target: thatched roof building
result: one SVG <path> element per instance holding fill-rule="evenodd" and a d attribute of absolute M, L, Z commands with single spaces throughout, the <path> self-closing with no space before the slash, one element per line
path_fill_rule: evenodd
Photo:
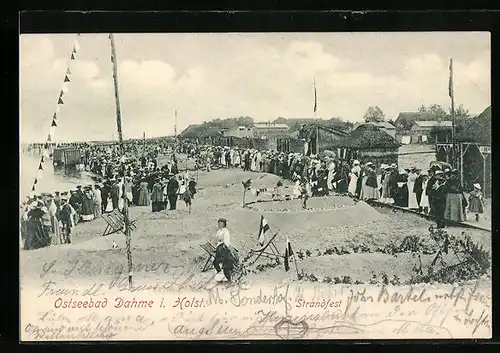
<path fill-rule="evenodd" d="M 371 124 L 365 124 L 360 126 L 355 130 L 351 132 L 346 136 L 332 143 L 331 148 L 339 148 L 341 147 L 357 149 L 375 149 L 379 148 L 388 149 L 398 149 L 401 145 L 394 138 L 376 126 Z"/>
<path fill-rule="evenodd" d="M 480 144 L 485 145 L 491 145 L 491 106 L 488 106 L 481 114 L 474 118 L 468 119 L 465 121 L 463 126 L 460 130 L 457 135 L 457 140 L 461 142 L 471 142 Z"/>

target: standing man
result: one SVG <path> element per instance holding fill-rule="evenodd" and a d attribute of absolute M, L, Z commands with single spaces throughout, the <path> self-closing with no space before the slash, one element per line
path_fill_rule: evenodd
<path fill-rule="evenodd" d="M 177 180 L 173 174 L 167 184 L 167 195 L 170 206 L 170 210 L 175 210 L 176 208 L 176 204 L 178 196 L 177 195 L 179 188 L 179 184 Z"/>
<path fill-rule="evenodd" d="M 422 212 L 422 209 L 421 202 L 423 190 L 422 185 L 424 177 L 423 176 L 420 169 L 416 169 L 415 174 L 416 172 L 417 177 L 416 177 L 413 189 L 413 193 L 415 193 L 417 201 L 417 203 L 419 207 L 419 212 Z"/>
<path fill-rule="evenodd" d="M 431 187 L 432 202 L 431 209 L 433 209 L 433 215 L 435 219 L 438 229 L 444 228 L 445 224 L 444 220 L 446 205 L 446 200 L 445 179 L 441 170 L 437 170 L 434 177 L 434 181 Z"/>
<path fill-rule="evenodd" d="M 59 213 L 59 218 L 63 226 L 63 230 L 62 243 L 71 243 L 71 235 L 73 223 L 72 220 L 72 212 L 73 212 L 72 208 L 68 202 L 68 199 L 64 196 L 61 200 L 61 209 Z"/>

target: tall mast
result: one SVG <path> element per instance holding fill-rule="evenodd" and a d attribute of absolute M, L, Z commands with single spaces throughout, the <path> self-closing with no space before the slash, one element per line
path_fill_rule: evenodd
<path fill-rule="evenodd" d="M 456 156 L 457 155 L 456 150 L 455 129 L 455 124 L 456 126 L 455 119 L 454 93 L 453 84 L 453 63 L 452 58 L 450 58 L 449 71 L 450 69 L 449 86 L 449 94 L 451 101 L 451 106 L 452 128 L 452 153 L 453 151 L 452 157 L 453 167 L 456 168 L 457 159 Z"/>
<path fill-rule="evenodd" d="M 316 156 L 320 155 L 319 154 L 319 126 L 317 116 L 317 93 L 316 89 L 315 78 L 313 78 L 314 94 L 314 116 L 316 127 Z"/>
<path fill-rule="evenodd" d="M 174 136 L 176 140 L 177 138 L 177 109 L 175 109 L 174 116 L 175 114 L 174 119 Z"/>
<path fill-rule="evenodd" d="M 118 76 L 117 59 L 115 47 L 114 35 L 110 32 L 109 36 L 111 47 L 111 59 L 113 67 L 113 75 L 115 94 L 116 116 L 117 129 L 122 157 L 121 159 L 122 163 L 123 183 L 123 196 L 124 203 L 123 212 L 124 218 L 127 254 L 128 266 L 128 273 L 129 291 L 132 287 L 132 266 L 131 243 L 131 233 L 129 216 L 128 205 L 128 199 L 125 190 L 125 177 L 126 171 L 124 162 L 125 150 L 123 140 L 121 118 L 121 114 L 119 96 Z"/>

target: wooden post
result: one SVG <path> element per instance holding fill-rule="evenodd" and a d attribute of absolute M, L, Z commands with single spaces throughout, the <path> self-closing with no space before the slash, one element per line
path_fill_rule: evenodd
<path fill-rule="evenodd" d="M 243 197 L 243 201 L 242 206 L 245 207 L 246 203 L 245 201 L 246 197 L 246 190 L 247 190 L 245 186 L 244 188 Z"/>
<path fill-rule="evenodd" d="M 113 66 L 113 74 L 115 93 L 116 116 L 117 128 L 122 158 L 125 156 L 125 150 L 123 140 L 121 120 L 121 114 L 119 97 L 118 78 L 117 59 L 115 47 L 114 35 L 111 33 L 109 37 L 111 45 L 111 59 Z M 125 190 L 125 178 L 126 174 L 125 165 L 122 160 L 122 168 L 124 185 L 123 186 L 123 194 L 124 204 L 123 211 L 125 227 L 126 245 L 128 265 L 128 276 L 129 290 L 132 290 L 132 266 L 131 243 L 131 235 L 128 205 L 128 199 Z"/>
<path fill-rule="evenodd" d="M 462 188 L 464 186 L 463 169 L 463 153 L 464 155 L 463 148 L 463 143 L 460 143 L 460 177 L 461 184 Z"/>
<path fill-rule="evenodd" d="M 483 157 L 483 184 L 484 196 L 486 196 L 486 168 L 487 164 L 486 162 L 487 154 L 485 154 L 481 153 L 481 154 Z"/>
<path fill-rule="evenodd" d="M 455 169 L 456 168 L 456 164 L 457 158 L 456 159 L 455 130 L 455 104 L 454 100 L 453 79 L 453 63 L 452 58 L 450 58 L 449 71 L 450 69 L 449 86 L 449 94 L 451 101 L 451 106 L 452 128 L 452 165 Z"/>

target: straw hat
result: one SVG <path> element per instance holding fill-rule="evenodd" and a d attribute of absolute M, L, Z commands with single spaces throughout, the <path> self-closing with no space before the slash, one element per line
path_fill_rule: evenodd
<path fill-rule="evenodd" d="M 473 187 L 478 190 L 481 190 L 481 188 L 480 184 L 476 183 L 472 185 L 474 186 Z"/>

